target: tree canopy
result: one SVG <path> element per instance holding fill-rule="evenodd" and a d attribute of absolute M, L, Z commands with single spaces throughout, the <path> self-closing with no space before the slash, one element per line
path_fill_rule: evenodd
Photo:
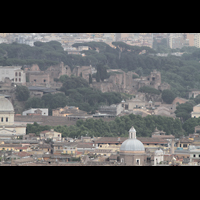
<path fill-rule="evenodd" d="M 58 65 L 61 61 L 72 69 L 76 66 L 87 66 L 91 65 L 96 68 L 99 68 L 96 79 L 99 81 L 103 81 L 106 77 L 105 66 L 109 69 L 121 69 L 125 71 L 135 71 L 140 76 L 147 76 L 155 69 L 161 72 L 162 81 L 170 84 L 172 92 L 177 96 L 185 98 L 188 98 L 188 91 L 193 88 L 200 89 L 200 52 L 198 48 L 192 47 L 184 47 L 181 49 L 169 49 L 166 44 L 166 39 L 164 39 L 159 43 L 155 44 L 157 42 L 154 41 L 154 49 L 144 46 L 135 46 L 129 45 L 123 42 L 113 42 L 112 45 L 116 48 L 114 48 L 103 42 L 95 42 L 77 43 L 73 44 L 74 47 L 83 46 L 89 46 L 89 50 L 84 50 L 85 56 L 69 54 L 66 50 L 65 52 L 60 42 L 55 41 L 45 42 L 35 42 L 33 47 L 25 44 L 19 44 L 15 42 L 11 44 L 0 43 L 0 66 L 17 65 L 25 65 L 38 64 L 41 70 L 45 70 L 50 66 Z M 181 57 L 170 55 L 171 53 L 176 51 L 180 51 L 184 54 Z M 170 53 L 167 57 L 156 56 L 155 53 L 161 53 L 164 52 Z M 146 53 L 141 54 L 142 50 L 146 50 Z"/>
<path fill-rule="evenodd" d="M 176 96 L 175 95 L 171 90 L 163 90 L 162 93 L 162 98 L 165 103 L 170 104 L 172 103 Z"/>
<path fill-rule="evenodd" d="M 141 87 L 138 91 L 140 92 L 152 94 L 155 94 L 159 95 L 160 93 L 160 91 L 154 88 L 148 86 L 145 86 Z"/>
<path fill-rule="evenodd" d="M 16 85 L 15 94 L 18 101 L 25 101 L 30 97 L 30 93 L 27 87 L 25 86 Z"/>
<path fill-rule="evenodd" d="M 70 126 L 66 126 L 44 127 L 37 124 L 36 123 L 32 125 L 27 124 L 27 133 L 36 132 L 37 134 L 46 128 L 48 130 L 53 127 L 55 131 L 61 132 L 63 137 L 78 137 L 87 135 L 93 137 L 128 137 L 128 132 L 131 126 L 134 126 L 137 132 L 137 137 L 151 137 L 152 132 L 154 131 L 156 127 L 160 130 L 165 131 L 167 135 L 171 134 L 177 137 L 187 133 L 182 127 L 181 121 L 178 119 L 174 119 L 170 117 L 158 116 L 150 116 L 142 117 L 139 115 L 130 114 L 125 116 L 117 117 L 112 121 L 107 122 L 100 119 L 94 119 L 78 120 L 75 125 Z"/>

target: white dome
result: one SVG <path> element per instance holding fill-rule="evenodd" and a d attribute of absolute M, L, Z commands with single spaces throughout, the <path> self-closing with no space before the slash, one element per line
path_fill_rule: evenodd
<path fill-rule="evenodd" d="M 136 139 L 130 138 L 126 140 L 122 143 L 122 144 L 120 148 L 120 151 L 145 151 L 145 150 L 144 146 L 142 142 Z"/>
<path fill-rule="evenodd" d="M 14 109 L 12 104 L 8 99 L 3 96 L 0 96 L 0 112 L 14 112 Z"/>

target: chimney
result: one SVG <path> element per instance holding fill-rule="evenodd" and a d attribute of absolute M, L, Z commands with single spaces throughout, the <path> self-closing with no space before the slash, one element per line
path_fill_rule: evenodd
<path fill-rule="evenodd" d="M 118 137 L 118 141 L 120 144 L 120 137 Z"/>

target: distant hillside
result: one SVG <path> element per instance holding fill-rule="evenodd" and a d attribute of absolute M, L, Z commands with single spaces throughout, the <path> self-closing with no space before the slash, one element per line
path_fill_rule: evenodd
<path fill-rule="evenodd" d="M 100 64 L 111 69 L 121 69 L 125 71 L 134 71 L 140 76 L 148 75 L 155 69 L 161 72 L 162 77 L 162 81 L 170 84 L 173 92 L 178 96 L 185 98 L 188 98 L 188 90 L 192 88 L 200 89 L 200 51 L 198 48 L 188 47 L 180 50 L 185 52 L 182 57 L 172 56 L 163 57 L 153 56 L 154 53 L 159 53 L 157 48 L 157 51 L 145 46 L 141 47 L 128 45 L 123 42 L 113 42 L 112 45 L 116 48 L 114 48 L 103 42 L 76 43 L 72 46 L 76 47 L 85 45 L 89 46 L 89 50 L 84 50 L 85 56 L 79 55 L 68 54 L 68 52 L 64 50 L 60 43 L 56 41 L 44 42 L 35 42 L 33 47 L 28 45 L 15 43 L 10 44 L 0 43 L 0 65 L 4 66 L 9 65 L 23 65 L 38 64 L 41 70 L 46 70 L 49 66 L 53 66 L 60 63 L 61 61 L 72 69 L 76 66 L 87 66 L 91 65 L 95 67 Z"/>

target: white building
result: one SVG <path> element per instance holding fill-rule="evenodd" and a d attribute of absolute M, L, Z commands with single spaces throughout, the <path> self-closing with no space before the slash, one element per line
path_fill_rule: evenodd
<path fill-rule="evenodd" d="M 194 36 L 194 46 L 198 48 L 200 48 L 200 33 L 195 33 Z"/>
<path fill-rule="evenodd" d="M 154 154 L 154 166 L 158 165 L 158 164 L 164 160 L 164 152 L 160 149 L 159 149 L 155 151 Z"/>
<path fill-rule="evenodd" d="M 39 114 L 44 116 L 48 116 L 48 108 L 32 108 L 30 109 L 23 112 L 22 111 L 22 115 L 35 114 Z"/>
<path fill-rule="evenodd" d="M 21 70 L 21 66 L 0 66 L 0 81 L 4 82 L 5 78 L 8 77 L 11 81 L 12 79 L 14 83 L 22 83 L 20 84 L 26 83 L 26 76 L 22 69 Z"/>
<path fill-rule="evenodd" d="M 42 131 L 40 134 L 40 139 L 48 139 L 48 138 L 53 140 L 54 141 L 61 141 L 62 139 L 62 133 L 61 133 L 54 131 L 54 129 L 49 130 L 51 131 Z"/>
<path fill-rule="evenodd" d="M 12 103 L 6 98 L 4 96 L 0 95 L 0 139 L 11 139 L 11 137 L 14 137 L 24 135 L 26 134 L 26 126 L 22 124 L 15 124 L 14 121 L 14 109 Z"/>

